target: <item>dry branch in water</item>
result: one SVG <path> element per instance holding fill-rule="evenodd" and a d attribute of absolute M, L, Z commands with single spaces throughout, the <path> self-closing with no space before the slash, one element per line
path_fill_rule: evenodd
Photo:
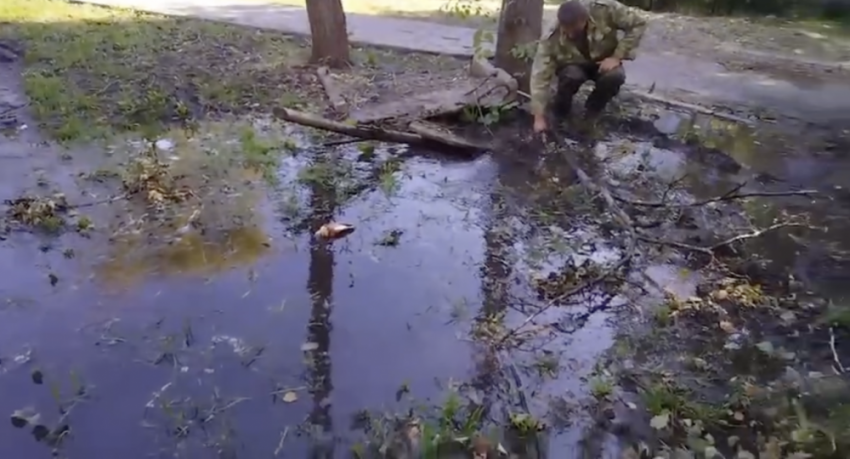
<path fill-rule="evenodd" d="M 752 126 L 754 121 L 697 105 L 678 101 L 641 91 L 631 91 L 631 93 L 641 98 L 645 99 L 671 107 L 679 108 L 706 115 L 711 116 L 733 122 Z"/>
<path fill-rule="evenodd" d="M 419 135 L 398 131 L 379 128 L 375 126 L 362 126 L 355 124 L 347 124 L 343 122 L 339 122 L 312 114 L 284 108 L 275 108 L 272 113 L 277 117 L 290 122 L 314 128 L 344 134 L 350 136 L 364 139 L 398 143 L 415 144 L 424 142 L 423 138 Z"/>
<path fill-rule="evenodd" d="M 642 207 L 667 208 L 698 207 L 714 203 L 757 197 L 776 197 L 799 196 L 809 196 L 819 193 L 815 190 L 794 190 L 771 192 L 767 191 L 755 192 L 740 192 L 747 184 L 747 182 L 742 182 L 723 194 L 715 197 L 683 204 L 672 203 L 666 202 L 666 197 L 670 190 L 664 193 L 664 197 L 659 201 L 647 201 L 633 200 L 620 196 L 613 196 L 616 200 L 630 205 Z M 671 187 L 676 184 L 679 180 L 672 182 Z"/>
<path fill-rule="evenodd" d="M 740 234 L 733 236 L 708 246 L 699 246 L 676 241 L 669 241 L 640 235 L 639 240 L 649 243 L 677 248 L 689 251 L 701 253 L 705 254 L 713 258 L 718 249 L 729 246 L 734 243 L 759 237 L 769 232 L 786 227 L 802 227 L 807 225 L 796 222 L 785 221 L 773 224 L 767 227 L 754 230 L 748 233 Z"/>

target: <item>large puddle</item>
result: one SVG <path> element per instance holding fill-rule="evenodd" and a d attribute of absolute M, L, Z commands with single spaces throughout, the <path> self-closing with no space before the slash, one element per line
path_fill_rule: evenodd
<path fill-rule="evenodd" d="M 489 156 L 461 162 L 426 152 L 409 152 L 390 182 L 370 187 L 330 208 L 310 197 L 338 193 L 318 186 L 292 185 L 321 154 L 329 161 L 349 161 L 356 181 L 361 148 L 347 146 L 286 157 L 280 168 L 281 184 L 269 199 L 239 205 L 256 214 L 252 223 L 209 234 L 186 230 L 164 245 L 133 245 L 148 235 L 109 242 L 107 233 L 86 239 L 72 233 L 52 240 L 15 232 L 0 245 L 0 267 L 3 273 L 0 349 L 0 393 L 0 414 L 26 409 L 41 414 L 39 423 L 51 429 L 67 423 L 71 430 L 60 449 L 70 457 L 122 456 L 245 457 L 342 457 L 356 436 L 351 430 L 352 418 L 362 410 L 397 410 L 396 393 L 402 386 L 419 400 L 439 404 L 449 381 L 469 381 L 484 399 L 500 393 L 471 330 L 484 313 L 503 311 L 508 325 L 524 321 L 530 304 L 542 304 L 528 286 L 528 279 L 545 275 L 568 258 L 609 264 L 618 258 L 620 248 L 607 243 L 595 227 L 578 223 L 566 230 L 535 217 L 525 172 Z M 615 337 L 609 316 L 624 300 L 586 296 L 579 304 L 540 315 L 541 321 L 562 322 L 562 332 L 512 354 L 536 416 L 556 417 L 556 401 L 576 405 L 588 394 L 586 378 Z M 64 167 L 50 158 L 62 153 L 23 140 L 5 142 L 2 153 L 28 158 L 3 169 L 3 199 L 14 197 L 43 176 L 74 199 L 97 198 L 75 190 L 87 152 L 73 152 Z M 596 154 L 619 175 L 642 171 L 659 180 L 671 180 L 689 171 L 706 171 L 682 153 L 657 147 L 649 141 L 623 139 L 601 145 Z M 8 457 L 48 457 L 52 446 L 35 440 L 32 432 L 5 424 L 0 455 Z M 556 430 L 551 451 L 572 457 L 582 434 L 582 416 L 576 412 Z M 332 244 L 317 243 L 309 233 L 329 217 L 357 226 L 353 234 Z M 686 296 L 693 286 L 670 265 L 652 265 L 645 272 L 651 280 Z M 694 194 L 712 194 L 727 183 L 720 179 L 694 181 Z M 555 358 L 557 371 L 541 375 L 541 356 Z M 379 158 L 404 151 L 379 145 L 374 154 Z M 294 232 L 292 223 L 302 217 L 308 223 L 304 231 Z M 44 163 L 35 174 L 31 160 Z M 297 219 L 289 210 L 302 206 Z"/>

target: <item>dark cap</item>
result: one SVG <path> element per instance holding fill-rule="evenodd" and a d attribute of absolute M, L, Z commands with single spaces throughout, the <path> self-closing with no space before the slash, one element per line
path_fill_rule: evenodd
<path fill-rule="evenodd" d="M 560 5 L 557 13 L 558 23 L 567 26 L 575 24 L 580 21 L 589 18 L 589 13 L 586 7 L 578 0 L 570 0 Z"/>

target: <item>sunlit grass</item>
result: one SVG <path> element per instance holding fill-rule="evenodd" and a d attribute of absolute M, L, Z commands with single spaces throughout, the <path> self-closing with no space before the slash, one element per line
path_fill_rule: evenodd
<path fill-rule="evenodd" d="M 46 131 L 61 141 L 94 138 L 121 131 L 157 132 L 174 123 L 187 123 L 212 114 L 264 111 L 284 99 L 289 106 L 294 97 L 301 98 L 310 92 L 289 69 L 304 62 L 306 48 L 302 41 L 278 33 L 192 19 L 174 18 L 122 9 L 113 9 L 54 0 L 4 0 L 0 5 L 0 39 L 20 44 L 25 51 L 24 83 L 33 113 Z"/>

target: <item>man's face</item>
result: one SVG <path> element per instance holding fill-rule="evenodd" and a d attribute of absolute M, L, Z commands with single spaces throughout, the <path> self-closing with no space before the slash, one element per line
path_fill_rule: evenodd
<path fill-rule="evenodd" d="M 579 37 L 581 33 L 585 31 L 587 23 L 587 19 L 581 19 L 567 25 L 561 24 L 561 33 L 565 36 L 572 39 Z"/>

